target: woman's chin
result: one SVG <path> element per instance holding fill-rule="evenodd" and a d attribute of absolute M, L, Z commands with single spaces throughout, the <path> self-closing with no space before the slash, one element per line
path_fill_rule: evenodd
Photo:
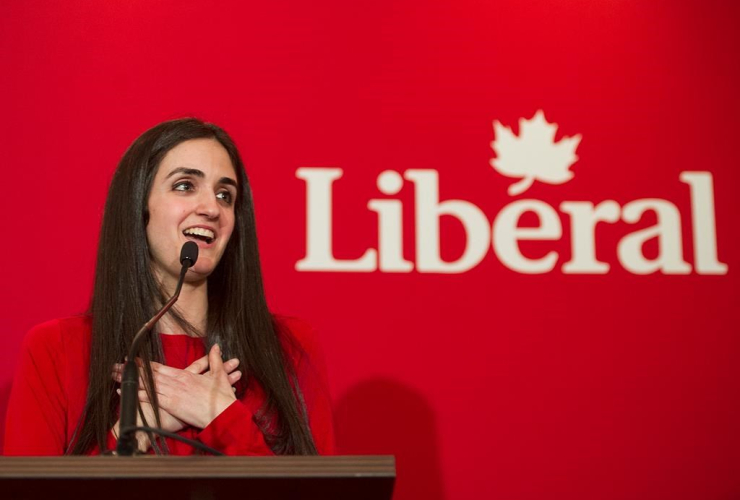
<path fill-rule="evenodd" d="M 186 275 L 186 281 L 189 282 L 199 281 L 207 279 L 210 274 L 212 273 L 215 268 L 215 264 L 211 263 L 209 259 L 199 259 L 194 266 L 189 269 Z"/>

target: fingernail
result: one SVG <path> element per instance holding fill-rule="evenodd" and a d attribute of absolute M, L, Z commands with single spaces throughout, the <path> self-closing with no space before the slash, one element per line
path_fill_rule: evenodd
<path fill-rule="evenodd" d="M 220 346 L 218 344 L 214 344 L 214 347 L 217 353 L 220 354 Z"/>

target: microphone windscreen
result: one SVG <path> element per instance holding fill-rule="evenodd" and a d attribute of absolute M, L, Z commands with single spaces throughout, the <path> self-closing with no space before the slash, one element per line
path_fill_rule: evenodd
<path fill-rule="evenodd" d="M 182 246 L 180 255 L 180 259 L 181 265 L 186 265 L 191 268 L 196 262 L 198 258 L 199 249 L 197 244 L 192 241 L 188 241 Z M 187 260 L 190 263 L 186 263 Z"/>

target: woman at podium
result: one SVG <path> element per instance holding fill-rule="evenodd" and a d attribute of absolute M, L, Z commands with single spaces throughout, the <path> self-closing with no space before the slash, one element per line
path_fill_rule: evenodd
<path fill-rule="evenodd" d="M 8 407 L 5 440 L 5 455 L 73 455 L 107 453 L 114 449 L 119 430 L 119 387 L 123 362 L 135 334 L 173 294 L 180 272 L 179 251 L 184 242 L 195 241 L 199 250 L 196 264 L 188 269 L 178 303 L 158 322 L 140 351 L 139 426 L 157 427 L 229 455 L 312 454 L 334 452 L 330 403 L 321 354 L 312 330 L 298 320 L 271 315 L 266 303 L 261 274 L 251 191 L 240 155 L 232 139 L 218 126 L 189 118 L 162 123 L 144 133 L 127 149 L 112 179 L 103 217 L 91 305 L 86 315 L 50 321 L 31 329 L 24 341 Z M 139 452 L 179 455 L 197 453 L 189 444 L 141 432 L 136 435 Z"/>

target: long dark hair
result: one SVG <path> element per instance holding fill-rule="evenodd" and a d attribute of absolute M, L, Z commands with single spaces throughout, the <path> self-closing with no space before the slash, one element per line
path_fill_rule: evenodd
<path fill-rule="evenodd" d="M 107 449 L 107 434 L 117 419 L 118 399 L 111 376 L 112 364 L 123 362 L 135 333 L 156 311 L 156 305 L 164 302 L 162 291 L 151 270 L 146 233 L 149 193 L 156 171 L 167 152 L 184 141 L 203 138 L 214 138 L 226 149 L 234 167 L 239 189 L 235 204 L 235 227 L 221 261 L 208 279 L 207 332 L 198 332 L 173 309 L 172 316 L 189 333 L 203 335 L 207 347 L 218 341 L 225 356 L 240 358 L 240 368 L 247 378 L 259 382 L 267 399 L 256 420 L 272 450 L 278 454 L 316 454 L 290 357 L 284 349 L 287 332 L 281 332 L 268 309 L 264 293 L 258 249 L 252 195 L 241 157 L 232 139 L 218 126 L 191 117 L 162 123 L 142 134 L 128 149 L 121 160 L 110 184 L 100 236 L 94 286 L 89 313 L 93 317 L 88 390 L 85 407 L 67 452 L 71 454 L 84 454 L 97 444 L 102 452 Z M 158 335 L 151 335 L 140 353 L 146 367 L 151 360 L 164 362 L 161 342 Z M 151 390 L 151 373 L 148 369 L 144 383 L 157 411 L 156 392 Z M 241 397 L 246 389 L 247 383 L 239 383 L 236 396 Z"/>

